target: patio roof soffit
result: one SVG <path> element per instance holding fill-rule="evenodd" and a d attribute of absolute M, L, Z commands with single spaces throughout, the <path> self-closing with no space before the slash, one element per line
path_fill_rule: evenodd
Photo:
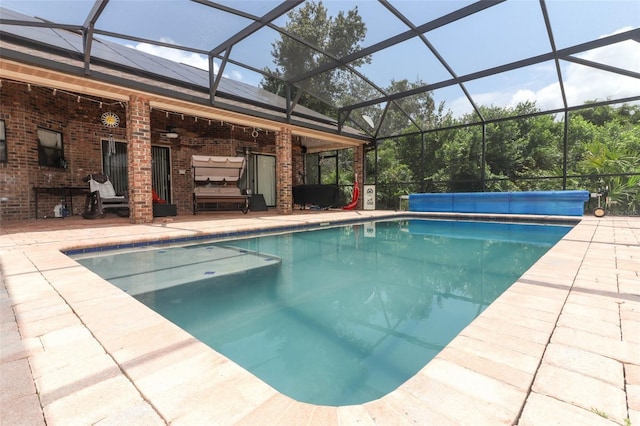
<path fill-rule="evenodd" d="M 70 75 L 65 73 L 6 59 L 0 57 L 0 72 L 4 78 L 55 89 L 63 90 L 85 95 L 105 98 L 127 103 L 132 95 L 138 95 L 146 97 L 149 101 L 151 107 L 213 120 L 217 120 L 249 127 L 257 127 L 275 132 L 287 127 L 292 129 L 292 135 L 312 138 L 346 146 L 355 146 L 367 143 L 367 139 L 342 135 L 327 130 L 310 128 L 295 124 L 280 122 L 229 110 L 195 103 L 130 88 L 77 75 Z"/>

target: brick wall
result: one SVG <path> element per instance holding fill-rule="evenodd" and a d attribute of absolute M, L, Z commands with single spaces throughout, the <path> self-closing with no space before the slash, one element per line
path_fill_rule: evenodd
<path fill-rule="evenodd" d="M 8 163 L 0 163 L 0 197 L 7 197 L 10 201 L 0 204 L 0 221 L 15 221 L 35 218 L 35 199 L 33 187 L 88 186 L 82 179 L 89 174 L 102 171 L 102 159 L 101 140 L 108 139 L 111 134 L 116 141 L 127 141 L 127 104 L 88 96 L 75 94 L 32 85 L 30 90 L 26 84 L 3 79 L 0 88 L 0 119 L 5 120 L 8 156 Z M 140 138 L 139 132 L 143 132 L 152 145 L 170 147 L 172 202 L 178 206 L 178 214 L 191 214 L 193 182 L 190 167 L 192 154 L 228 156 L 242 155 L 243 148 L 248 147 L 254 152 L 275 154 L 275 132 L 261 130 L 254 139 L 253 129 L 213 120 L 199 119 L 158 110 L 152 110 L 146 105 L 135 113 L 135 120 L 143 120 L 139 115 L 150 114 L 150 122 L 139 124 L 143 127 L 132 131 L 136 139 Z M 67 162 L 67 169 L 39 166 L 37 132 L 38 126 L 62 133 L 64 154 Z M 147 205 L 151 184 L 146 175 L 142 179 L 143 184 L 135 189 L 135 208 L 140 207 L 140 216 L 136 215 L 134 221 L 147 220 L 150 209 Z M 53 216 L 55 206 L 60 200 L 59 196 L 40 194 L 38 217 Z M 111 129 L 101 125 L 100 117 L 106 111 L 112 111 L 120 117 L 119 127 Z M 164 135 L 169 124 L 187 132 L 177 140 L 167 139 Z M 79 195 L 73 198 L 73 215 L 81 214 L 84 207 L 84 196 Z M 137 148 L 146 153 L 149 146 Z M 144 174 L 150 172 L 146 169 L 139 171 Z"/>
<path fill-rule="evenodd" d="M 82 96 L 78 102 L 78 95 L 58 91 L 54 94 L 52 89 L 32 86 L 3 79 L 0 89 L 0 119 L 5 120 L 8 159 L 7 163 L 0 163 L 0 196 L 9 198 L 8 202 L 0 204 L 0 212 L 2 220 L 22 220 L 35 218 L 35 197 L 33 187 L 84 186 L 88 184 L 82 180 L 87 174 L 102 170 L 100 140 L 108 137 L 111 132 L 116 139 L 124 140 L 126 136 L 124 113 L 124 106 L 117 102 L 110 105 L 105 101 Z M 37 131 L 39 127 L 62 133 L 64 155 L 67 163 L 67 168 L 39 166 Z M 58 196 L 42 194 L 39 198 L 39 217 L 53 216 L 55 206 L 61 200 Z M 109 110 L 121 116 L 120 128 L 110 130 L 101 125 L 100 120 L 102 113 Z M 78 196 L 73 199 L 73 214 L 81 214 L 84 204 L 84 196 Z"/>
<path fill-rule="evenodd" d="M 129 181 L 130 196 L 133 200 L 132 219 L 136 223 L 149 221 L 151 212 L 150 146 L 164 146 L 170 148 L 171 200 L 178 207 L 178 214 L 191 214 L 193 182 L 190 163 L 192 155 L 241 156 L 246 146 L 254 153 L 277 155 L 277 209 L 282 214 L 292 213 L 291 185 L 296 185 L 304 166 L 304 155 L 298 141 L 292 144 L 291 129 L 284 127 L 278 132 L 259 130 L 220 121 L 191 117 L 150 108 L 145 98 L 132 98 L 128 103 L 98 98 L 35 86 L 3 79 L 0 88 L 0 119 L 5 120 L 8 157 L 8 163 L 0 163 L 0 196 L 9 200 L 0 204 L 0 221 L 16 221 L 36 218 L 34 187 L 49 187 L 72 186 L 89 188 L 83 178 L 89 174 L 103 171 L 101 141 L 112 135 L 116 141 L 128 143 L 128 151 L 137 153 L 130 159 L 129 167 L 134 167 L 135 182 Z M 61 132 L 67 168 L 39 166 L 37 131 L 39 127 Z M 39 198 L 38 217 L 53 216 L 55 207 L 60 201 L 60 196 L 43 194 Z M 111 129 L 102 125 L 100 117 L 106 111 L 114 112 L 120 119 L 119 127 Z M 84 194 L 73 197 L 73 215 L 80 215 L 84 207 Z M 167 126 L 174 126 L 180 129 L 182 135 L 177 139 L 165 138 Z"/>
<path fill-rule="evenodd" d="M 153 110 L 151 114 L 152 128 L 152 143 L 157 146 L 167 146 L 171 149 L 172 189 L 172 202 L 177 205 L 179 214 L 192 214 L 192 194 L 194 185 L 191 170 L 191 155 L 240 156 L 244 154 L 244 147 L 248 147 L 251 151 L 266 154 L 275 154 L 275 132 L 259 131 L 257 137 L 253 138 L 253 129 L 216 120 L 198 119 L 157 110 Z M 168 139 L 163 135 L 168 127 L 176 127 L 181 136 L 176 139 Z M 182 169 L 185 173 L 181 174 Z"/>
<path fill-rule="evenodd" d="M 293 208 L 292 185 L 293 170 L 292 157 L 292 147 L 291 128 L 282 127 L 276 136 L 276 201 L 278 214 L 291 214 Z"/>
<path fill-rule="evenodd" d="M 128 148 L 127 152 L 128 164 L 130 219 L 131 223 L 149 223 L 153 221 L 152 202 L 151 138 L 150 117 L 150 105 L 148 99 L 138 96 L 131 96 L 129 102 L 127 110 L 127 138 Z"/>

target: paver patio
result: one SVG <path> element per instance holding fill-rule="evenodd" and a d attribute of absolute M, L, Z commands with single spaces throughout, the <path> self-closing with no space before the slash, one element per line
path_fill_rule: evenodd
<path fill-rule="evenodd" d="M 0 379 L 1 425 L 170 424 L 411 424 L 640 425 L 640 217 L 586 217 L 414 377 L 385 397 L 359 406 L 325 407 L 297 402 L 283 395 L 59 252 L 63 249 L 76 248 L 99 242 L 109 244 L 280 226 L 289 226 L 357 218 L 365 220 L 387 215 L 392 212 L 337 212 L 282 216 L 251 213 L 246 217 L 218 216 L 164 220 L 149 225 L 131 225 L 124 222 L 40 221 L 23 226 L 4 226 L 0 232 L 0 316 L 1 322 Z"/>

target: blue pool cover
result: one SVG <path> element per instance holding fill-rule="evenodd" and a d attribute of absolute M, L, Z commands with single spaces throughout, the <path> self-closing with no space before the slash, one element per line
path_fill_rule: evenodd
<path fill-rule="evenodd" d="M 567 190 L 565 191 L 498 192 L 476 193 L 439 193 L 409 194 L 409 211 L 420 212 L 447 212 L 470 213 L 521 214 L 571 216 L 583 216 L 584 204 L 588 200 L 590 195 L 588 191 L 580 190 Z"/>

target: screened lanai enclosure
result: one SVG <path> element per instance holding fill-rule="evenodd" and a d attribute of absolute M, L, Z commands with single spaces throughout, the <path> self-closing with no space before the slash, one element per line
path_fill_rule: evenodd
<path fill-rule="evenodd" d="M 306 183 L 339 184 L 346 200 L 354 181 L 353 145 L 323 142 L 319 134 L 349 138 L 364 143 L 364 184 L 375 185 L 377 209 L 398 209 L 399 197 L 410 193 L 585 189 L 606 202 L 610 214 L 640 214 L 640 2 L 632 0 L 420 1 L 239 1 L 177 0 L 155 1 L 102 0 L 94 1 L 3 1 L 0 10 L 2 58 L 159 94 L 195 105 L 194 109 L 210 107 L 315 131 L 302 142 L 305 169 L 295 178 Z M 6 139 L 0 141 L 0 161 L 7 161 Z M 48 59 L 48 51 L 69 59 L 62 62 Z"/>

